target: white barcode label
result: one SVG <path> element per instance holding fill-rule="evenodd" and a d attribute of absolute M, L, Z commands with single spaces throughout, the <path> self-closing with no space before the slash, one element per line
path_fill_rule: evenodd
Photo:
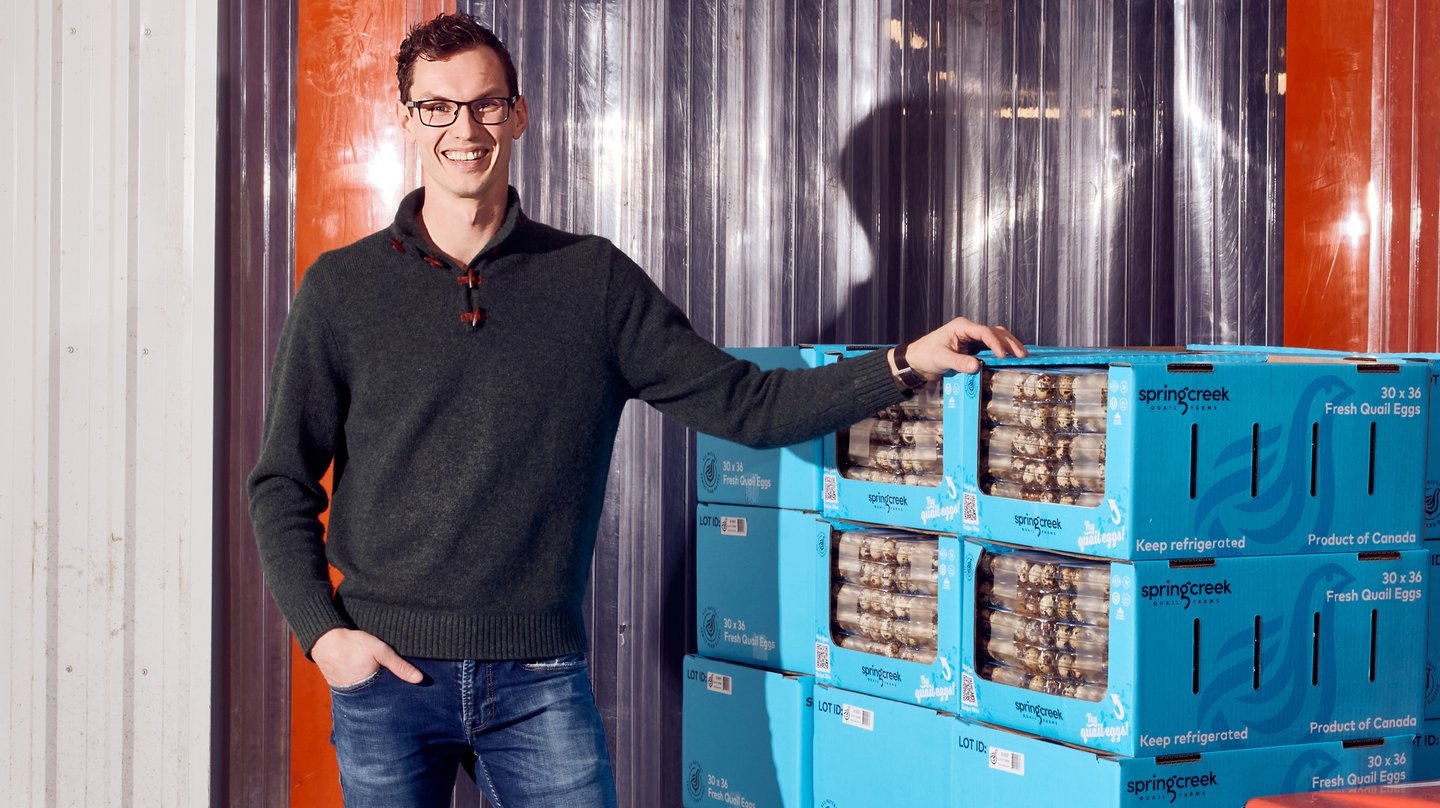
<path fill-rule="evenodd" d="M 995 747 L 990 747 L 989 752 L 989 767 L 998 770 L 1018 775 L 1024 775 L 1024 754 Z"/>
<path fill-rule="evenodd" d="M 975 683 L 973 675 L 968 673 L 962 673 L 961 680 L 961 700 L 962 704 L 973 707 L 978 705 L 978 699 L 976 693 Z"/>
<path fill-rule="evenodd" d="M 965 492 L 962 497 L 962 503 L 963 511 L 962 516 L 964 523 L 971 525 L 978 524 L 978 499 L 975 493 L 971 492 Z"/>
<path fill-rule="evenodd" d="M 830 652 L 831 648 L 828 642 L 821 641 L 816 643 L 815 652 L 815 664 L 817 674 L 828 674 L 831 672 L 830 663 Z"/>
<path fill-rule="evenodd" d="M 869 731 L 874 731 L 874 713 L 870 710 L 846 704 L 842 706 L 842 720 L 846 724 Z"/>
<path fill-rule="evenodd" d="M 707 674 L 707 687 L 709 691 L 728 696 L 732 694 L 732 680 L 730 676 L 713 672 Z"/>
<path fill-rule="evenodd" d="M 823 479 L 822 490 L 822 502 L 833 504 L 838 501 L 837 482 L 836 474 L 826 474 Z"/>
<path fill-rule="evenodd" d="M 721 517 L 720 522 L 720 530 L 722 535 L 743 537 L 748 535 L 747 520 L 745 517 Z"/>

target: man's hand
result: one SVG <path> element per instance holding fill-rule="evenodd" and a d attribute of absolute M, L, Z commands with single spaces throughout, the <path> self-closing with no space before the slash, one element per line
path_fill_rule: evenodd
<path fill-rule="evenodd" d="M 328 631 L 317 640 L 311 650 L 311 656 L 326 680 L 332 687 L 343 687 L 361 682 L 384 666 L 399 678 L 413 684 L 419 684 L 423 678 L 422 672 L 394 651 L 388 644 L 366 632 L 336 627 Z"/>
<path fill-rule="evenodd" d="M 1012 356 L 1023 357 L 1028 354 L 1019 339 L 1002 326 L 986 326 L 962 317 L 958 317 L 943 326 L 909 343 L 905 356 L 908 365 L 928 380 L 938 379 L 950 370 L 973 374 L 980 369 L 981 362 L 971 354 L 982 346 L 990 349 L 998 357 Z M 890 356 L 892 372 L 897 370 L 892 349 Z"/>

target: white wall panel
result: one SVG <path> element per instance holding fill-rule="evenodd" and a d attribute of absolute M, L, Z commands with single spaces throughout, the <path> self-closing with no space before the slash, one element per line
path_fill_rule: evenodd
<path fill-rule="evenodd" d="M 0 51 L 10 56 L 7 82 L 0 84 L 0 109 L 13 124 L 0 128 L 0 228 L 8 258 L 0 272 L 4 316 L 0 326 L 0 547 L 1 645 L 9 660 L 0 667 L 0 800 L 9 805 L 104 806 L 195 806 L 209 803 L 215 215 L 216 9 L 204 0 L 124 0 L 113 3 L 20 4 L 0 30 Z"/>

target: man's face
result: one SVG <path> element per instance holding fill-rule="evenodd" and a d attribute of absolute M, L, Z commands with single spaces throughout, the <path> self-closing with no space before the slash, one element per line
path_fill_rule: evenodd
<path fill-rule="evenodd" d="M 484 201 L 503 206 L 509 183 L 509 165 L 513 144 L 522 134 L 528 121 L 528 109 L 522 97 L 515 104 L 506 122 L 485 126 L 476 122 L 468 108 L 461 108 L 455 122 L 447 127 L 430 127 L 421 123 L 418 111 L 412 112 L 402 104 L 398 106 L 401 127 L 419 150 L 427 204 L 465 199 Z M 500 59 L 490 47 L 482 47 L 456 54 L 444 61 L 416 60 L 409 97 L 415 101 L 440 98 L 461 102 L 487 97 L 508 97 L 510 93 Z"/>

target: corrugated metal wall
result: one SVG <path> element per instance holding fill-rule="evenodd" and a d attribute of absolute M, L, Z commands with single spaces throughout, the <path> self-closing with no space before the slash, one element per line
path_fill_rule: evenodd
<path fill-rule="evenodd" d="M 1080 344 L 1277 339 L 1281 149 L 1284 105 L 1274 75 L 1283 71 L 1284 0 L 1100 0 L 971 0 L 943 3 L 890 0 L 698 0 L 462 0 L 459 6 L 491 22 L 515 53 L 533 119 L 517 150 L 516 183 L 530 215 L 561 227 L 607 235 L 633 255 L 690 314 L 697 329 L 723 345 L 891 341 L 915 335 L 955 313 L 1007 324 L 1030 342 Z M 679 802 L 680 659 L 693 645 L 693 492 L 690 436 L 645 407 L 628 412 L 615 456 L 589 600 L 594 686 L 610 732 L 623 806 L 656 806 Z M 244 681 L 271 652 L 232 661 L 231 679 Z M 254 50 L 232 56 L 248 78 L 268 69 Z M 274 257 L 266 267 L 268 285 L 288 280 L 289 267 Z M 249 178 L 247 187 L 275 198 L 286 188 Z M 256 433 L 241 431 L 234 454 L 252 452 Z M 273 166 L 288 142 L 265 144 Z M 473 791 L 460 789 L 456 805 L 477 804 Z M 245 123 L 259 137 L 254 106 Z M 235 777 L 260 777 L 235 765 Z"/>
<path fill-rule="evenodd" d="M 1225 2 L 1178 0 L 1175 4 L 1176 70 L 1172 120 L 1175 131 L 1176 251 L 1177 337 L 1189 342 L 1276 344 L 1282 343 L 1284 257 L 1283 252 L 1285 127 L 1284 106 L 1286 11 L 1284 0 L 1229 0 Z"/>
<path fill-rule="evenodd" d="M 1152 344 L 1209 340 L 1279 341 L 1284 103 L 1275 76 L 1283 72 L 1284 0 L 1155 3 L 1150 0 L 974 0 L 960 3 L 848 0 L 668 2 L 535 1 L 469 3 L 513 48 L 533 114 L 515 177 L 530 215 L 565 228 L 614 238 L 689 312 L 696 328 L 723 345 L 897 341 L 956 314 L 1008 324 L 1027 341 L 1056 344 Z M 617 450 L 591 589 L 592 669 L 614 748 L 623 806 L 678 803 L 681 656 L 693 648 L 693 465 L 686 433 L 644 407 L 628 412 Z"/>
<path fill-rule="evenodd" d="M 290 633 L 265 585 L 249 520 L 244 482 L 258 455 L 270 366 L 290 299 L 294 244 L 294 92 L 295 0 L 221 0 L 219 41 L 221 65 L 218 198 L 222 201 L 217 250 L 217 288 L 222 304 L 217 310 L 216 422 L 221 435 L 216 454 L 216 602 L 214 747 L 215 805 L 284 807 L 290 794 Z"/>
<path fill-rule="evenodd" d="M 23 3 L 11 6 L 0 34 L 8 80 L 0 84 L 0 108 L 9 123 L 0 128 L 0 239 L 9 257 L 2 265 L 0 329 L 0 588 L 0 643 L 9 661 L 0 667 L 0 792 L 6 805 L 84 806 L 205 805 L 210 791 L 213 324 L 214 296 L 216 16 L 205 2 L 119 0 L 114 3 Z"/>

